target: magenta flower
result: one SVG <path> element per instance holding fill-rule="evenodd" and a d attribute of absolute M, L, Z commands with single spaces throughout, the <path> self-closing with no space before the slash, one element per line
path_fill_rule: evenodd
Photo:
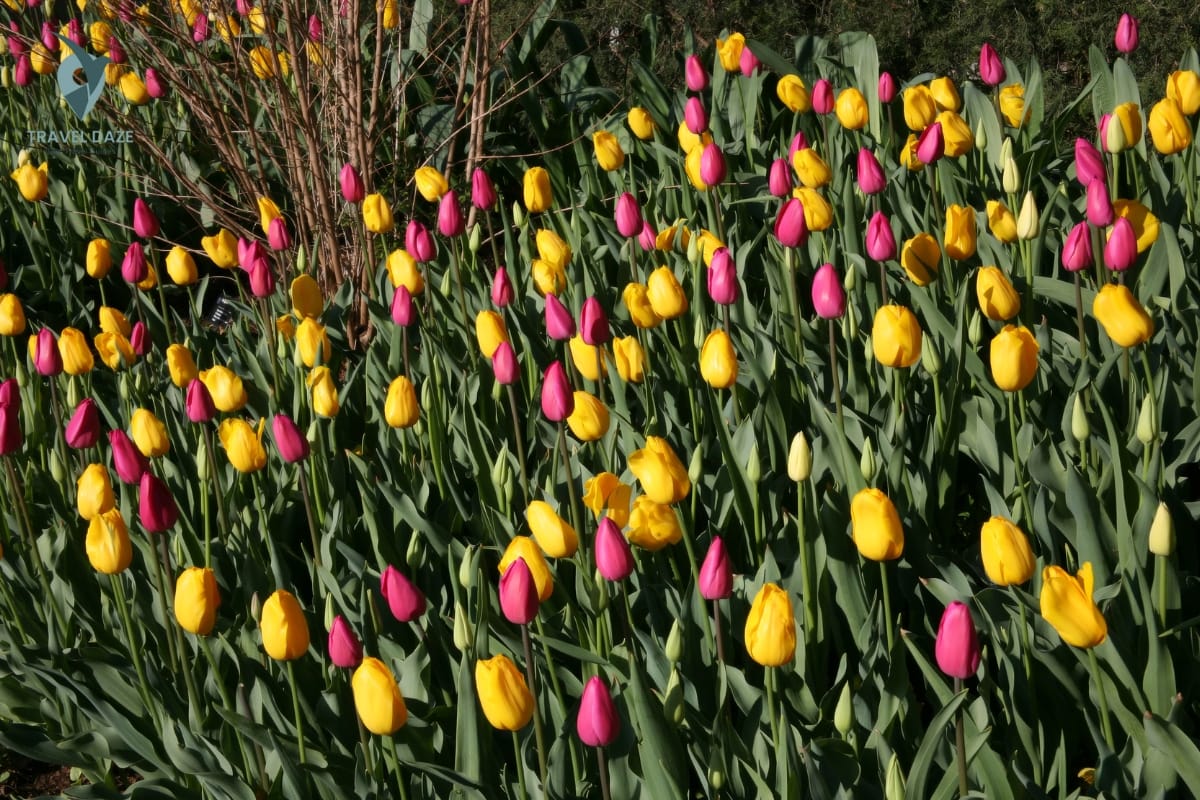
<path fill-rule="evenodd" d="M 426 599 L 420 590 L 405 576 L 395 568 L 389 565 L 381 575 L 381 592 L 388 605 L 391 612 L 398 621 L 405 622 L 410 622 L 416 619 L 426 610 Z"/>
<path fill-rule="evenodd" d="M 603 747 L 612 743 L 620 732 L 620 721 L 608 688 L 600 677 L 594 676 L 585 685 L 576 722 L 576 729 L 581 741 L 586 745 L 596 747 Z"/>
<path fill-rule="evenodd" d="M 610 581 L 619 581 L 628 577 L 634 569 L 634 561 L 629 543 L 614 521 L 606 515 L 599 523 L 594 543 L 596 566 L 602 577 Z"/>
<path fill-rule="evenodd" d="M 501 577 L 498 589 L 501 610 L 507 620 L 515 625 L 525 625 L 532 621 L 537 615 L 540 604 L 539 594 L 531 571 L 523 558 L 518 557 L 510 564 Z"/>
<path fill-rule="evenodd" d="M 832 264 L 826 263 L 819 268 L 814 276 L 812 286 L 812 300 L 814 308 L 819 316 L 824 319 L 834 319 L 839 318 L 845 313 L 846 303 L 846 297 L 839 277 L 836 270 Z"/>
<path fill-rule="evenodd" d="M 714 536 L 699 572 L 698 585 L 702 597 L 708 600 L 715 600 L 729 598 L 732 594 L 732 569 L 726 548 L 720 536 Z"/>
<path fill-rule="evenodd" d="M 981 657 L 981 652 L 977 634 L 969 610 L 965 604 L 955 601 L 947 605 L 940 622 L 935 647 L 936 660 L 940 669 L 949 676 L 959 679 L 966 679 L 973 676 L 978 669 Z"/>

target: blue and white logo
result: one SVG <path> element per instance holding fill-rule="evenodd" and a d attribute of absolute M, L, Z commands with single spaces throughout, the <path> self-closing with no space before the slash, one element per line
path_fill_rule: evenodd
<path fill-rule="evenodd" d="M 97 102 L 105 85 L 105 67 L 111 60 L 106 56 L 93 56 L 74 42 L 58 34 L 57 39 L 72 53 L 61 62 L 57 72 L 57 77 L 61 92 L 67 103 L 80 119 L 84 118 Z M 85 82 L 81 84 L 77 83 L 75 75 L 77 70 L 82 70 Z"/>

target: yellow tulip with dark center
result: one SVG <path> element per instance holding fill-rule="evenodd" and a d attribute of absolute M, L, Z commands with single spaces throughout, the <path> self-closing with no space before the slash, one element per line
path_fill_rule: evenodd
<path fill-rule="evenodd" d="M 901 557 L 905 544 L 904 531 L 897 510 L 888 496 L 878 489 L 866 488 L 858 492 L 853 498 L 851 504 L 852 537 L 858 550 L 864 558 L 875 561 L 890 561 Z"/>
<path fill-rule="evenodd" d="M 147 457 L 158 457 L 166 454 L 169 450 L 169 442 L 164 424 L 150 410 L 143 408 L 139 408 L 133 413 L 130 425 L 131 437 L 140 452 Z"/>
<path fill-rule="evenodd" d="M 407 723 L 407 710 L 405 702 L 396 680 L 392 673 L 384 663 L 376 658 L 367 656 L 363 659 L 352 676 L 351 685 L 356 711 L 365 728 L 375 735 L 390 735 Z"/>
<path fill-rule="evenodd" d="M 629 527 L 625 534 L 630 543 L 651 551 L 656 551 L 682 540 L 682 533 L 675 510 L 669 505 L 657 503 L 647 495 L 641 495 L 634 501 L 629 520 Z"/>
<path fill-rule="evenodd" d="M 789 594 L 774 583 L 767 583 L 756 594 L 746 621 L 744 636 L 747 652 L 756 663 L 769 667 L 779 667 L 791 662 L 794 657 L 796 644 L 795 619 L 792 602 Z"/>
<path fill-rule="evenodd" d="M 114 508 L 91 517 L 86 535 L 85 548 L 89 562 L 96 571 L 111 575 L 118 574 L 128 568 L 132 559 L 132 547 L 126 523 L 119 510 Z"/>
<path fill-rule="evenodd" d="M 1076 576 L 1072 576 L 1060 567 L 1051 565 L 1043 568 L 1040 601 L 1041 614 L 1059 634 L 1064 642 L 1075 647 L 1087 649 L 1103 643 L 1107 636 L 1107 625 L 1104 617 L 1093 600 L 1094 588 L 1094 578 L 1091 562 L 1084 562 Z"/>
<path fill-rule="evenodd" d="M 1018 585 L 1030 580 L 1036 564 L 1027 535 L 1011 521 L 1003 517 L 993 516 L 981 527 L 981 555 L 985 572 L 991 581 L 1000 586 Z"/>
<path fill-rule="evenodd" d="M 238 417 L 223 420 L 218 429 L 218 436 L 229 460 L 236 470 L 242 473 L 250 473 L 262 469 L 266 464 L 266 454 L 261 442 L 262 426 L 261 421 L 258 432 L 246 421 Z"/>
<path fill-rule="evenodd" d="M 964 260 L 973 256 L 976 250 L 977 236 L 975 212 L 974 208 L 952 204 L 947 208 L 944 238 L 943 242 L 946 254 L 951 258 L 957 260 Z"/>
<path fill-rule="evenodd" d="M 174 599 L 174 611 L 176 619 L 181 628 L 195 635 L 206 636 L 210 634 L 215 624 L 217 609 L 221 602 L 220 592 L 212 569 L 204 567 L 191 567 L 181 572 L 176 583 Z"/>
<path fill-rule="evenodd" d="M 405 428 L 412 427 L 419 419 L 420 411 L 414 385 L 407 376 L 399 376 L 390 383 L 385 401 L 384 417 L 388 425 L 394 428 Z"/>
<path fill-rule="evenodd" d="M 921 328 L 914 314 L 907 308 L 893 304 L 880 307 L 874 318 L 871 337 L 874 356 L 882 364 L 892 367 L 911 367 L 920 359 L 922 336 Z"/>
<path fill-rule="evenodd" d="M 616 136 L 606 130 L 598 130 L 593 135 L 593 145 L 597 162 L 602 169 L 609 172 L 619 169 L 624 165 L 625 155 Z"/>
<path fill-rule="evenodd" d="M 731 339 L 723 329 L 716 329 L 707 335 L 700 352 L 700 369 L 702 377 L 712 387 L 718 389 L 727 389 L 736 384 L 738 375 L 738 360 Z"/>
<path fill-rule="evenodd" d="M 534 699 L 528 688 L 524 677 L 508 656 L 501 654 L 488 659 L 480 659 L 475 666 L 476 691 L 485 716 L 490 724 L 499 730 L 514 731 L 522 730 L 531 720 L 535 709 Z"/>
<path fill-rule="evenodd" d="M 526 512 L 526 521 L 533 536 L 538 545 L 547 556 L 554 558 L 569 558 L 578 550 L 578 537 L 574 528 L 561 517 L 544 501 L 537 500 L 530 503 Z"/>
<path fill-rule="evenodd" d="M 925 286 L 938 279 L 941 255 L 941 251 L 933 235 L 922 232 L 905 242 L 901 250 L 900 261 L 911 280 L 918 286 Z"/>
<path fill-rule="evenodd" d="M 976 294 L 980 309 L 987 318 L 996 321 L 1006 321 L 1013 318 L 1019 313 L 1021 306 L 1020 296 L 1002 270 L 994 266 L 985 266 L 980 269 L 976 277 Z"/>
<path fill-rule="evenodd" d="M 598 398 L 588 392 L 577 390 L 573 393 L 574 399 L 574 409 L 566 421 L 569 428 L 574 436 L 582 442 L 596 441 L 602 438 L 609 429 L 610 417 L 608 409 Z"/>
<path fill-rule="evenodd" d="M 1005 391 L 1018 391 L 1026 387 L 1033 379 L 1037 373 L 1039 347 L 1032 333 L 1024 326 L 1006 325 L 992 340 L 990 347 L 990 362 L 993 379 L 997 387 Z"/>
<path fill-rule="evenodd" d="M 1100 322 L 1109 338 L 1122 347 L 1133 347 L 1148 341 L 1155 331 L 1155 325 L 1143 306 L 1126 286 L 1115 284 L 1105 284 L 1096 295 L 1092 310 L 1094 317 Z"/>
<path fill-rule="evenodd" d="M 115 498 L 108 469 L 102 464 L 93 463 L 87 466 L 77 480 L 77 511 L 84 520 L 91 520 L 101 514 L 114 508 Z"/>

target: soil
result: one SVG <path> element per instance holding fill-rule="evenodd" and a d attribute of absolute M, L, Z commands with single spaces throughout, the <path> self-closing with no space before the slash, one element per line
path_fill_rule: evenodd
<path fill-rule="evenodd" d="M 48 764 L 32 760 L 15 753 L 0 750 L 0 798 L 11 798 L 23 800 L 45 797 L 59 797 L 63 791 L 71 786 L 88 783 L 87 779 L 72 780 L 70 767 Z M 136 774 L 127 770 L 115 769 L 113 775 L 117 788 L 122 791 L 140 779 Z"/>

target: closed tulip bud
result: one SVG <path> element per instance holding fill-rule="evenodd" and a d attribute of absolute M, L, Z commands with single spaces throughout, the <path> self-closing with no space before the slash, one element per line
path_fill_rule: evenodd
<path fill-rule="evenodd" d="M 78 514 L 85 520 L 91 520 L 98 515 L 114 508 L 115 498 L 108 471 L 102 464 L 90 464 L 82 472 L 76 483 L 77 494 L 76 501 Z"/>
<path fill-rule="evenodd" d="M 696 97 L 689 97 L 685 105 L 684 122 L 687 128 L 691 133 L 699 135 L 705 132 L 708 128 L 708 115 L 701 100 Z"/>
<path fill-rule="evenodd" d="M 339 175 L 339 184 L 342 195 L 346 202 L 357 204 L 363 201 L 366 195 L 364 183 L 357 169 L 351 163 L 345 163 L 341 169 Z"/>
<path fill-rule="evenodd" d="M 672 319 L 680 316 L 688 310 L 688 299 L 670 267 L 662 266 L 651 273 L 646 290 L 646 296 L 653 313 L 662 319 Z M 624 299 L 633 316 L 633 308 L 630 304 L 629 287 L 627 287 Z M 636 325 L 639 317 L 635 316 L 634 320 Z M 653 327 L 653 325 L 645 326 L 639 324 L 639 327 Z"/>
<path fill-rule="evenodd" d="M 878 262 L 894 259 L 896 255 L 896 243 L 888 217 L 881 211 L 877 211 L 872 216 L 869 222 L 866 237 L 866 249 L 869 257 Z"/>
<path fill-rule="evenodd" d="M 547 211 L 553 204 L 553 199 L 549 173 L 543 167 L 532 167 L 526 171 L 523 181 L 524 204 L 529 213 L 537 213 Z"/>
<path fill-rule="evenodd" d="M 708 293 L 713 302 L 722 305 L 730 305 L 736 302 L 740 293 L 736 266 L 727 248 L 721 247 L 714 253 L 706 274 L 706 284 Z"/>
<path fill-rule="evenodd" d="M 600 345 L 608 342 L 611 336 L 608 319 L 599 301 L 593 296 L 586 299 L 582 308 L 580 318 L 580 332 L 584 342 L 590 345 Z"/>
<path fill-rule="evenodd" d="M 995 200 L 988 200 L 986 206 L 986 213 L 988 220 L 989 230 L 998 241 L 1007 244 L 1016 241 L 1017 237 L 1016 217 L 1003 202 Z"/>
<path fill-rule="evenodd" d="M 740 33 L 734 32 L 727 38 L 723 39 L 718 37 L 716 41 L 716 53 L 719 61 L 726 72 L 737 73 L 740 69 L 740 61 L 742 52 L 745 46 L 745 37 Z"/>
<path fill-rule="evenodd" d="M 1104 262 L 1109 269 L 1115 271 L 1123 271 L 1129 269 L 1136 261 L 1138 253 L 1137 246 L 1137 239 L 1130 221 L 1124 217 L 1118 217 L 1114 222 L 1106 244 L 1104 248 Z"/>
<path fill-rule="evenodd" d="M 547 334 L 553 341 L 567 341 L 576 334 L 576 327 L 574 319 L 570 312 L 558 299 L 555 294 L 547 294 L 544 313 Z"/>
<path fill-rule="evenodd" d="M 0 382 L 0 407 L 9 407 L 19 412 L 21 405 L 20 384 L 16 378 L 8 378 Z"/>
<path fill-rule="evenodd" d="M 600 168 L 609 172 L 622 168 L 625 160 L 625 154 L 616 136 L 604 129 L 594 132 L 592 137 L 595 155 Z"/>
<path fill-rule="evenodd" d="M 96 279 L 100 279 L 106 276 L 110 270 L 112 265 L 110 246 L 108 241 L 104 239 L 92 239 L 88 246 L 85 259 L 85 267 L 89 276 Z"/>
<path fill-rule="evenodd" d="M 342 668 L 355 668 L 363 661 L 363 651 L 362 644 L 345 618 L 341 615 L 336 615 L 333 620 L 329 632 L 327 647 L 331 662 L 336 666 Z"/>
<path fill-rule="evenodd" d="M 912 367 L 920 358 L 922 335 L 920 326 L 915 316 L 908 308 L 892 304 L 879 308 L 874 318 L 871 338 L 874 357 L 882 364 L 893 367 Z"/>
<path fill-rule="evenodd" d="M 165 532 L 175 525 L 178 520 L 179 512 L 176 503 L 165 482 L 147 470 L 141 476 L 139 488 L 139 516 L 142 526 L 150 533 L 160 533 Z"/>
<path fill-rule="evenodd" d="M 597 569 L 603 578 L 610 581 L 620 581 L 632 574 L 634 567 L 632 552 L 626 539 L 615 522 L 606 515 L 600 521 L 594 541 L 595 557 Z"/>
<path fill-rule="evenodd" d="M 916 152 L 917 158 L 924 164 L 933 164 L 945 154 L 945 140 L 941 123 L 935 122 L 925 128 L 918 138 Z"/>
<path fill-rule="evenodd" d="M 853 705 L 853 699 L 849 679 L 844 684 L 835 708 L 833 720 L 835 729 L 844 739 L 853 729 L 854 720 Z"/>
<path fill-rule="evenodd" d="M 178 577 L 175 589 L 174 613 L 177 621 L 181 628 L 195 635 L 206 636 L 210 634 L 216 622 L 216 612 L 221 600 L 214 573 L 210 568 L 192 567 L 183 571 Z"/>
<path fill-rule="evenodd" d="M 768 188 L 771 195 L 777 197 L 785 197 L 791 193 L 793 184 L 791 174 L 787 160 L 779 158 L 772 163 L 768 175 Z"/>
<path fill-rule="evenodd" d="M 169 442 L 164 424 L 150 411 L 140 407 L 133 414 L 130 426 L 132 438 L 139 451 L 146 457 L 159 457 L 169 451 Z"/>
<path fill-rule="evenodd" d="M 152 344 L 146 325 L 140 320 L 133 325 L 130 340 L 130 345 L 136 355 L 140 357 L 144 357 L 150 352 Z"/>
<path fill-rule="evenodd" d="M 877 489 L 869 488 L 858 491 L 851 502 L 852 536 L 861 555 L 869 560 L 884 561 L 899 559 L 904 547 L 904 531 L 894 504 L 884 493 Z"/>
<path fill-rule="evenodd" d="M 817 114 L 826 115 L 834 111 L 835 106 L 835 102 L 832 85 L 826 78 L 820 78 L 814 84 L 811 94 L 812 108 Z"/>
<path fill-rule="evenodd" d="M 1106 173 L 1103 158 L 1099 152 L 1087 139 L 1077 138 L 1075 142 L 1075 157 L 1074 161 L 1077 179 L 1082 186 L 1088 186 L 1095 181 L 1106 182 Z"/>
<path fill-rule="evenodd" d="M 986 129 L 981 118 L 975 129 L 974 136 L 974 144 L 976 149 L 981 150 L 986 148 L 989 140 L 988 139 Z"/>
<path fill-rule="evenodd" d="M 1139 24 L 1136 18 L 1127 13 L 1123 13 L 1119 20 L 1114 37 L 1114 43 L 1118 51 L 1126 55 L 1130 54 L 1137 48 L 1139 39 Z"/>
<path fill-rule="evenodd" d="M 703 148 L 700 164 L 700 178 L 708 187 L 718 185 L 725 180 L 727 172 L 725 158 L 721 149 L 714 143 L 710 143 Z"/>
<path fill-rule="evenodd" d="M 903 108 L 906 125 L 912 132 L 920 132 L 926 130 L 935 120 L 937 113 L 936 101 L 928 85 L 921 84 L 905 89 L 903 97 Z"/>
<path fill-rule="evenodd" d="M 535 701 L 521 673 L 508 656 L 498 655 L 492 658 L 479 660 L 475 667 L 476 692 L 485 716 L 493 727 L 500 730 L 517 731 L 528 725 L 535 711 Z"/>
<path fill-rule="evenodd" d="M 422 592 L 405 576 L 394 567 L 389 565 L 381 576 L 381 592 L 393 616 L 400 622 L 410 622 L 421 616 L 426 608 L 426 599 Z"/>
<path fill-rule="evenodd" d="M 1033 380 L 1037 371 L 1039 346 L 1029 329 L 1023 326 L 1006 325 L 992 340 L 990 347 L 990 362 L 994 383 L 1003 391 L 1019 391 L 1024 388 Z"/>
<path fill-rule="evenodd" d="M 389 426 L 395 428 L 408 428 L 416 424 L 419 419 L 419 409 L 414 384 L 405 376 L 399 376 L 390 383 L 385 400 L 384 415 L 386 421 Z"/>
<path fill-rule="evenodd" d="M 317 415 L 328 418 L 335 417 L 340 409 L 338 393 L 329 368 L 324 366 L 319 366 L 312 369 L 307 380 L 307 385 L 311 389 L 313 410 Z"/>
<path fill-rule="evenodd" d="M 48 328 L 42 328 L 36 336 L 30 337 L 29 342 L 30 355 L 35 369 L 40 375 L 48 377 L 56 375 L 62 372 L 63 366 L 62 360 L 53 331 Z"/>
<path fill-rule="evenodd" d="M 703 92 L 709 87 L 709 77 L 707 71 L 702 64 L 698 56 L 692 54 L 687 57 L 685 61 L 685 79 L 688 89 L 693 92 Z"/>
<path fill-rule="evenodd" d="M 759 71 L 761 67 L 761 62 L 753 53 L 749 47 L 745 46 L 742 50 L 739 60 L 739 67 L 740 71 L 743 75 L 750 76 Z"/>
<path fill-rule="evenodd" d="M 210 392 L 203 382 L 196 378 L 188 384 L 186 392 L 185 410 L 189 420 L 194 423 L 207 422 L 216 417 L 216 409 Z"/>
<path fill-rule="evenodd" d="M 434 245 L 433 238 L 424 224 L 417 220 L 410 220 L 406 227 L 405 236 L 405 249 L 417 263 L 423 263 L 432 259 L 434 254 Z M 441 216 L 439 212 L 439 220 Z"/>
<path fill-rule="evenodd" d="M 737 382 L 738 366 L 737 356 L 729 336 L 723 329 L 716 329 L 708 334 L 703 343 L 700 353 L 700 369 L 702 377 L 712 387 L 718 389 L 726 389 L 731 387 Z"/>
<path fill-rule="evenodd" d="M 812 101 L 808 90 L 803 81 L 798 75 L 788 74 L 781 77 L 776 86 L 776 94 L 785 107 L 794 113 L 804 113 L 812 109 Z"/>
<path fill-rule="evenodd" d="M 946 608 L 940 621 L 935 644 L 935 655 L 939 668 L 950 677 L 962 680 L 972 677 L 978 669 L 981 657 L 981 650 L 976 630 L 967 606 L 959 601 L 953 601 Z"/>
<path fill-rule="evenodd" d="M 610 422 L 610 416 L 608 410 L 598 398 L 584 391 L 574 391 L 573 396 L 574 408 L 566 420 L 568 427 L 576 438 L 584 442 L 596 441 L 607 433 Z M 591 380 L 595 380 L 594 367 L 592 375 L 585 375 Z"/>
<path fill-rule="evenodd" d="M 983 43 L 979 57 L 979 71 L 981 79 L 987 86 L 994 88 L 1003 83 L 1006 77 L 1006 70 L 997 52 L 989 43 Z"/>
<path fill-rule="evenodd" d="M 745 626 L 745 642 L 748 654 L 757 664 L 774 668 L 789 663 L 793 659 L 796 645 L 794 612 L 790 595 L 774 583 L 767 583 L 758 592 L 752 604 Z"/>
<path fill-rule="evenodd" d="M 441 235 L 448 237 L 454 237 L 462 235 L 465 230 L 465 222 L 457 200 L 457 193 L 451 189 L 443 194 L 439 202 L 437 220 L 438 230 Z"/>
<path fill-rule="evenodd" d="M 1129 122 L 1128 126 L 1116 109 L 1110 114 L 1103 116 L 1101 120 L 1101 135 L 1105 151 L 1109 153 L 1117 153 L 1135 145 L 1137 138 L 1140 138 L 1140 119 L 1137 115 L 1136 105 L 1130 103 L 1124 105 L 1132 107 L 1132 111 L 1127 109 L 1123 116 Z M 1136 135 L 1133 142 L 1129 140 L 1136 130 Z M 1136 129 L 1133 126 L 1136 119 Z"/>
<path fill-rule="evenodd" d="M 1037 237 L 1040 229 L 1039 214 L 1036 201 L 1032 191 L 1026 191 L 1017 219 L 1017 230 L 1018 238 L 1025 240 L 1030 240 Z"/>
<path fill-rule="evenodd" d="M 543 413 L 550 422 L 564 422 L 574 410 L 574 397 L 562 363 L 556 360 L 547 369 L 544 373 L 541 394 L 541 407 Z"/>
<path fill-rule="evenodd" d="M 605 747 L 612 743 L 620 732 L 620 721 L 607 686 L 599 676 L 593 676 L 584 687 L 580 708 L 576 720 L 576 729 L 581 741 L 588 746 Z"/>
<path fill-rule="evenodd" d="M 23 436 L 19 416 L 20 409 L 19 405 L 0 405 L 0 456 L 12 455 L 20 451 L 23 443 Z"/>
<path fill-rule="evenodd" d="M 992 582 L 1000 586 L 1020 585 L 1028 581 L 1032 576 L 1036 563 L 1026 534 L 1008 519 L 993 515 L 981 528 L 981 554 L 985 573 Z"/>
<path fill-rule="evenodd" d="M 808 236 L 804 205 L 797 198 L 790 198 L 781 207 L 774 222 L 774 234 L 778 241 L 785 247 L 798 247 L 806 241 Z"/>
<path fill-rule="evenodd" d="M 1165 503 L 1160 501 L 1150 529 L 1148 541 L 1148 548 L 1151 553 L 1157 556 L 1168 557 L 1172 555 L 1175 548 L 1175 531 L 1172 516 L 1169 509 Z"/>
<path fill-rule="evenodd" d="M 1064 268 L 1069 271 L 1076 272 L 1092 265 L 1093 259 L 1090 231 L 1086 222 L 1078 222 L 1071 230 L 1064 244 L 1061 256 L 1061 260 Z"/>
<path fill-rule="evenodd" d="M 643 229 L 643 222 L 638 204 L 633 195 L 628 192 L 624 192 L 619 197 L 616 205 L 615 218 L 616 226 L 620 235 L 628 238 L 639 235 Z"/>
<path fill-rule="evenodd" d="M 1112 224 L 1115 216 L 1112 204 L 1110 199 L 1106 181 L 1098 178 L 1087 185 L 1087 202 L 1086 209 L 1088 223 L 1096 227 L 1105 227 Z"/>
<path fill-rule="evenodd" d="M 108 434 L 114 467 L 120 480 L 127 484 L 138 484 L 149 467 L 148 462 L 125 432 L 120 430 L 113 430 Z"/>
<path fill-rule="evenodd" d="M 377 735 L 392 735 L 407 722 L 407 710 L 404 699 L 395 678 L 387 666 L 379 659 L 369 657 L 361 659 L 350 681 L 356 710 L 364 728 Z"/>
<path fill-rule="evenodd" d="M 295 463 L 308 457 L 310 450 L 309 442 L 290 417 L 284 414 L 277 414 L 272 421 L 272 430 L 276 446 L 282 458 L 289 463 Z"/>
<path fill-rule="evenodd" d="M 428 202 L 436 204 L 449 190 L 448 182 L 442 173 L 434 167 L 426 165 L 417 169 L 413 175 L 418 193 Z"/>
<path fill-rule="evenodd" d="M 127 569 L 132 559 L 132 548 L 126 523 L 119 510 L 112 508 L 91 518 L 86 536 L 85 547 L 89 562 L 95 570 L 103 574 L 116 575 Z"/>
<path fill-rule="evenodd" d="M 281 589 L 276 591 L 263 603 L 259 623 L 264 649 L 269 657 L 278 661 L 294 660 L 304 655 L 308 650 L 310 639 L 307 619 L 298 601 L 290 592 Z"/>
<path fill-rule="evenodd" d="M 613 339 L 613 355 L 619 376 L 624 381 L 632 383 L 640 383 L 644 380 L 645 354 L 636 336 L 618 337 Z"/>
<path fill-rule="evenodd" d="M 151 239 L 158 235 L 160 228 L 159 221 L 144 199 L 139 197 L 134 200 L 133 221 L 133 226 L 136 236 L 145 239 Z"/>
<path fill-rule="evenodd" d="M 835 267 L 827 262 L 819 268 L 814 276 L 812 284 L 812 300 L 814 309 L 819 316 L 824 319 L 839 319 L 846 311 L 846 296 Z"/>
<path fill-rule="evenodd" d="M 1184 151 L 1191 145 L 1193 136 L 1191 127 L 1178 101 L 1168 96 L 1153 106 L 1147 123 L 1154 147 L 1160 154 L 1169 155 Z"/>
<path fill-rule="evenodd" d="M 680 501 L 686 497 L 691 487 L 691 483 L 681 461 L 666 440 L 655 436 L 646 436 L 646 446 L 630 455 L 627 465 L 641 483 L 648 498 L 658 504 L 667 505 Z"/>
<path fill-rule="evenodd" d="M 1041 614 L 1059 634 L 1064 642 L 1072 646 L 1087 649 L 1101 644 L 1107 637 L 1107 623 L 1093 599 L 1094 580 L 1091 562 L 1085 562 L 1074 577 L 1058 566 L 1048 566 L 1043 569 L 1040 602 Z"/>
<path fill-rule="evenodd" d="M 856 180 L 859 188 L 864 194 L 873 195 L 882 191 L 886 186 L 886 178 L 880 165 L 872 151 L 864 147 L 859 150 L 857 158 Z"/>
<path fill-rule="evenodd" d="M 497 312 L 486 310 L 478 313 L 476 319 L 476 332 L 477 342 L 482 355 L 486 358 L 491 358 L 501 341 L 508 341 L 508 336 L 504 320 Z"/>
<path fill-rule="evenodd" d="M 84 449 L 95 445 L 98 441 L 100 431 L 98 410 L 92 398 L 85 398 L 76 408 L 69 421 L 65 431 L 65 439 L 68 446 L 74 449 Z"/>
<path fill-rule="evenodd" d="M 508 567 L 500 579 L 498 593 L 502 612 L 508 621 L 517 625 L 524 625 L 536 618 L 540 602 L 537 588 L 531 571 L 523 558 L 518 557 Z"/>
<path fill-rule="evenodd" d="M 994 321 L 1007 321 L 1019 313 L 1021 305 L 1020 297 L 1005 274 L 995 266 L 987 266 L 980 269 L 976 277 L 976 295 L 980 309 L 987 318 Z"/>
<path fill-rule="evenodd" d="M 941 255 L 941 251 L 934 237 L 926 233 L 922 232 L 905 242 L 900 255 L 900 261 L 910 279 L 918 286 L 926 286 L 938 278 Z M 965 222 L 971 210 L 954 206 L 950 208 L 967 212 L 952 214 L 948 208 L 946 223 L 947 250 L 953 245 L 960 254 L 968 244 L 971 238 L 968 228 L 973 227 L 973 217 L 971 222 Z"/>
<path fill-rule="evenodd" d="M 122 261 L 121 271 L 123 279 L 130 283 L 138 283 L 146 279 L 148 272 L 148 267 L 143 248 L 139 242 L 134 242 L 126 251 Z"/>
<path fill-rule="evenodd" d="M 1158 438 L 1158 430 L 1156 410 L 1153 403 L 1152 395 L 1148 394 L 1143 398 L 1135 432 L 1139 441 L 1147 447 Z"/>
<path fill-rule="evenodd" d="M 840 124 L 847 130 L 862 130 L 867 124 L 869 115 L 866 101 L 861 92 L 856 88 L 851 87 L 841 91 L 837 96 L 836 105 L 836 116 Z"/>
<path fill-rule="evenodd" d="M 714 536 L 701 567 L 698 579 L 698 587 L 702 597 L 708 600 L 726 599 L 732 596 L 732 568 L 724 542 L 720 536 Z"/>
<path fill-rule="evenodd" d="M 1077 442 L 1081 443 L 1085 442 L 1090 435 L 1090 427 L 1082 399 L 1080 395 L 1076 392 L 1073 403 L 1071 428 L 1073 437 Z"/>
<path fill-rule="evenodd" d="M 380 234 L 390 233 L 394 227 L 394 220 L 390 206 L 385 198 L 380 193 L 372 193 L 364 197 L 362 201 L 362 214 L 365 228 L 371 233 Z"/>

